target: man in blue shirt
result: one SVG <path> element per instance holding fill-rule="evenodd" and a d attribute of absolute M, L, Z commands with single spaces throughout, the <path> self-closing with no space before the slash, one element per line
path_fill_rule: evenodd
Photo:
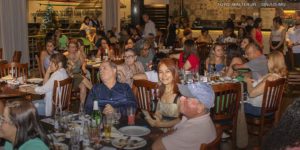
<path fill-rule="evenodd" d="M 127 107 L 137 107 L 137 102 L 134 94 L 132 90 L 128 84 L 124 83 L 119 83 L 116 78 L 117 76 L 117 72 L 116 65 L 111 62 L 108 61 L 101 63 L 99 70 L 100 70 L 100 77 L 102 81 L 102 83 L 94 85 L 89 93 L 86 103 L 85 107 L 88 114 L 91 114 L 93 109 L 93 101 L 96 100 L 98 101 L 98 104 L 101 110 L 105 114 L 110 114 L 114 112 L 114 108 L 118 107 L 123 115 L 127 115 L 126 111 Z"/>

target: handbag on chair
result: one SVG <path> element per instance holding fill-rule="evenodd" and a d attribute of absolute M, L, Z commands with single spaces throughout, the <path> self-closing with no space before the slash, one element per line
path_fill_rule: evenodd
<path fill-rule="evenodd" d="M 238 112 L 237 122 L 236 141 L 236 146 L 239 148 L 246 148 L 248 144 L 248 132 L 246 119 L 244 109 L 244 94 L 242 94 L 241 99 L 241 104 L 240 108 Z M 243 86 L 241 86 L 242 90 L 240 91 L 243 91 Z"/>

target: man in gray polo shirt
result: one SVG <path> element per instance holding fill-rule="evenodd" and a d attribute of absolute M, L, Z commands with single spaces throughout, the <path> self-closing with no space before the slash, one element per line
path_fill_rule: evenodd
<path fill-rule="evenodd" d="M 256 80 L 258 80 L 262 77 L 268 73 L 267 59 L 266 58 L 261 52 L 260 48 L 257 44 L 253 43 L 249 43 L 245 50 L 245 53 L 249 61 L 250 62 L 248 62 L 244 64 L 237 64 L 232 66 L 233 70 L 237 70 L 250 69 L 252 73 L 252 78 Z"/>

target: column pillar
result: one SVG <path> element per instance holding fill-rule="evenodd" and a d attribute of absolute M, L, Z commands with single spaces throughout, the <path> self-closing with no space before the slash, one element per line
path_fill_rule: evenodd
<path fill-rule="evenodd" d="M 119 33 L 120 27 L 120 0 L 103 0 L 103 18 L 103 22 L 105 31 L 111 30 L 113 26 L 116 26 Z"/>
<path fill-rule="evenodd" d="M 135 25 L 143 23 L 142 22 L 142 16 L 144 12 L 143 11 L 144 4 L 144 0 L 131 0 L 131 24 Z"/>

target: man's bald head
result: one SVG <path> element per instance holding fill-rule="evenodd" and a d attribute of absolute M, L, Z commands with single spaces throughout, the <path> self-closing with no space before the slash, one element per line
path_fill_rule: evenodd
<path fill-rule="evenodd" d="M 246 46 L 245 51 L 245 53 L 248 59 L 251 60 L 256 58 L 261 55 L 261 47 L 258 45 L 254 43 L 250 43 Z"/>

